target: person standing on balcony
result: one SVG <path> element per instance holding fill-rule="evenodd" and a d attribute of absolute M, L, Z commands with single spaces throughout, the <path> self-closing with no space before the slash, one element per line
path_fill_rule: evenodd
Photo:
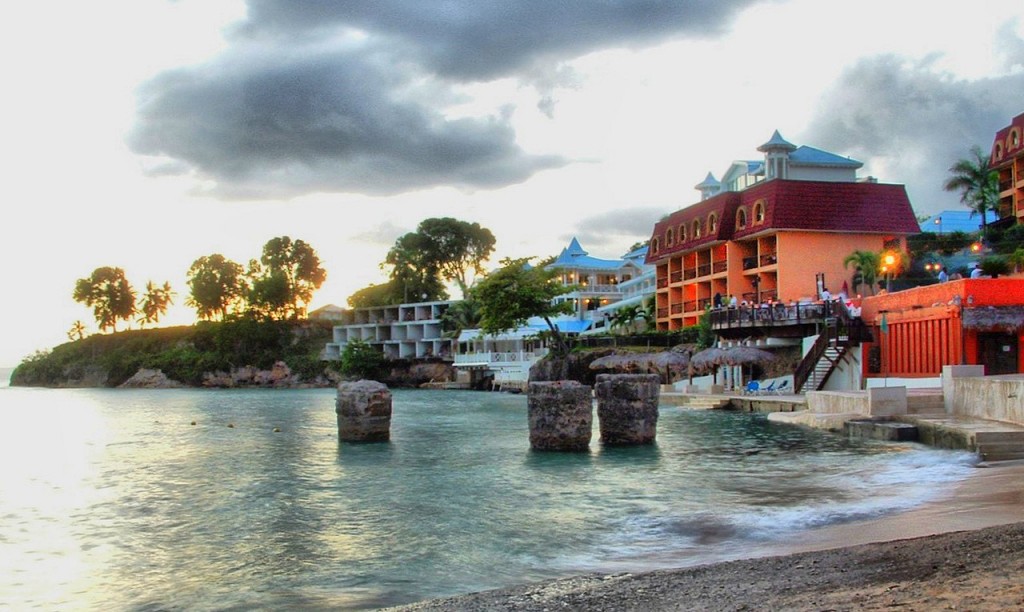
<path fill-rule="evenodd" d="M 713 298 L 713 306 L 716 310 L 722 308 L 723 304 L 723 297 L 720 292 L 716 292 Z"/>
<path fill-rule="evenodd" d="M 949 278 L 946 268 L 942 267 L 937 277 L 939 282 L 941 283 L 948 282 Z"/>
<path fill-rule="evenodd" d="M 823 287 L 821 293 L 821 298 L 823 302 L 827 302 L 831 301 L 832 297 L 830 291 L 825 287 Z"/>
<path fill-rule="evenodd" d="M 731 308 L 735 308 L 739 305 L 738 304 L 736 296 L 734 294 L 730 295 L 729 303 L 729 307 Z"/>

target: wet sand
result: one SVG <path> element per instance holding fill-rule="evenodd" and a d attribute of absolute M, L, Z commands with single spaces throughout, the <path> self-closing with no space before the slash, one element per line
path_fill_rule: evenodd
<path fill-rule="evenodd" d="M 411 611 L 460 610 L 488 611 L 511 610 L 632 610 L 641 611 L 680 610 L 869 610 L 898 608 L 902 610 L 966 609 L 971 610 L 1024 610 L 1024 462 L 1008 462 L 981 468 L 942 499 L 913 510 L 875 520 L 850 523 L 806 532 L 799 541 L 744 550 L 735 555 L 743 559 L 679 569 L 604 575 L 595 574 L 423 602 L 396 609 Z"/>

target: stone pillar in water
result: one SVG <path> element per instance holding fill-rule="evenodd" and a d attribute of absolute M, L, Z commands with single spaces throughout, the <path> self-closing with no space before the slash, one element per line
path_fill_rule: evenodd
<path fill-rule="evenodd" d="M 531 382 L 528 386 L 528 410 L 529 432 L 531 448 L 535 450 L 568 451 L 587 451 L 592 434 L 593 406 L 591 387 L 575 381 L 555 381 L 553 382 Z"/>
<path fill-rule="evenodd" d="M 596 379 L 595 392 L 601 440 L 604 445 L 638 445 L 654 443 L 658 416 L 658 403 L 660 388 L 660 377 L 655 374 L 599 374 Z"/>
<path fill-rule="evenodd" d="M 390 423 L 392 412 L 392 396 L 386 385 L 379 382 L 368 380 L 361 380 L 357 382 L 343 382 L 338 385 L 336 407 L 339 440 L 346 442 L 365 442 L 388 441 L 390 437 Z"/>

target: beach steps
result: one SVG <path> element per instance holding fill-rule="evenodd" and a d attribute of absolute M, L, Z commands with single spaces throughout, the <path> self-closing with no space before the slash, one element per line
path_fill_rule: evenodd
<path fill-rule="evenodd" d="M 684 406 L 690 409 L 697 410 L 708 410 L 721 409 L 727 407 L 730 403 L 730 397 L 718 395 L 689 395 L 687 400 Z"/>
<path fill-rule="evenodd" d="M 943 414 L 930 414 L 908 415 L 897 420 L 912 423 L 918 427 L 920 442 L 941 448 L 964 449 L 976 452 L 982 461 L 1000 461 L 1024 459 L 1024 427 L 1015 424 L 977 418 Z"/>
<path fill-rule="evenodd" d="M 945 410 L 944 399 L 941 388 L 929 389 L 908 389 L 907 396 L 907 413 L 912 415 L 925 414 L 944 414 Z"/>
<path fill-rule="evenodd" d="M 1024 459 L 1024 431 L 987 431 L 975 433 L 975 446 L 980 458 L 984 461 L 999 461 Z"/>

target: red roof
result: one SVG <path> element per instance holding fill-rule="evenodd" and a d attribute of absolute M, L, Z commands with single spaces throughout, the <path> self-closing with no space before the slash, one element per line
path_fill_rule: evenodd
<path fill-rule="evenodd" d="M 920 230 L 904 187 L 900 185 L 859 182 L 800 181 L 776 179 L 760 183 L 741 192 L 727 192 L 680 210 L 655 225 L 647 261 L 652 263 L 674 253 L 689 251 L 713 241 L 732 240 L 766 232 L 786 230 L 904 235 L 917 234 Z M 711 211 L 716 211 L 720 220 L 718 231 L 715 235 L 692 239 L 666 246 L 665 233 L 669 228 L 690 227 L 694 219 L 705 220 Z M 747 224 L 743 229 L 733 228 L 739 207 L 744 207 Z M 764 206 L 764 220 L 760 224 L 754 221 L 754 206 Z M 658 250 L 653 249 L 654 239 L 658 239 Z"/>
<path fill-rule="evenodd" d="M 1011 159 L 1024 151 L 1024 112 L 1014 118 L 1010 125 L 997 132 L 994 140 L 990 162 L 994 166 L 1000 165 L 1004 160 Z"/>

